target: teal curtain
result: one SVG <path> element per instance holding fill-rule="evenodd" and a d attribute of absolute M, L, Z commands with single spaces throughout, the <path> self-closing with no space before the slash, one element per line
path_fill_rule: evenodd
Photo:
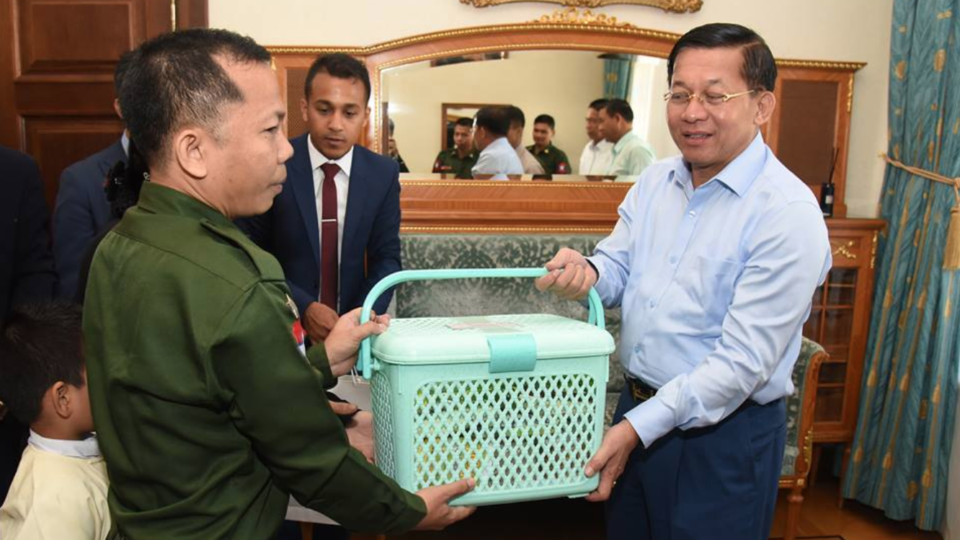
<path fill-rule="evenodd" d="M 881 198 L 881 216 L 888 224 L 877 245 L 877 276 L 864 369 L 858 423 L 842 494 L 881 509 L 892 519 L 913 520 L 921 529 L 938 529 L 946 512 L 947 471 L 956 409 L 960 330 L 960 276 L 957 269 L 944 268 L 944 252 L 951 209 L 957 203 L 953 187 L 918 177 L 896 167 L 887 166 Z M 960 175 L 960 0 L 895 0 L 892 31 L 888 123 L 889 127 L 888 154 L 896 161 L 952 178 Z"/>
<path fill-rule="evenodd" d="M 604 97 L 607 99 L 620 99 L 629 100 L 629 93 L 631 86 L 633 60 L 633 56 L 617 55 L 617 58 L 604 58 Z"/>

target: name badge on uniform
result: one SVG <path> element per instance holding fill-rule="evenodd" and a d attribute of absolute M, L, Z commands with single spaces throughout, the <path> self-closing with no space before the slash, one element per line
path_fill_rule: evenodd
<path fill-rule="evenodd" d="M 301 323 L 296 305 L 288 294 L 286 297 L 286 304 L 294 316 L 295 319 L 292 325 L 292 333 L 295 341 L 302 355 L 306 358 L 305 340 L 306 334 Z"/>

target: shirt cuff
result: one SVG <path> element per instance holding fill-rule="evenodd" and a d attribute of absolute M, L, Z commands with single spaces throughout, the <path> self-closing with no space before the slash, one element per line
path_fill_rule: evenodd
<path fill-rule="evenodd" d="M 606 300 L 608 297 L 607 292 L 608 284 L 608 280 L 604 281 L 604 274 L 601 270 L 602 263 L 593 256 L 589 257 L 584 258 L 597 274 L 597 282 L 593 285 L 606 307 Z"/>
<path fill-rule="evenodd" d="M 673 412 L 655 396 L 625 413 L 624 418 L 629 422 L 638 435 L 645 448 L 649 448 L 656 441 L 676 427 Z"/>
<path fill-rule="evenodd" d="M 319 371 L 322 378 L 322 384 L 325 389 L 331 389 L 336 385 L 337 380 L 333 375 L 328 361 L 323 342 L 312 346 L 307 351 L 307 360 L 313 367 Z"/>

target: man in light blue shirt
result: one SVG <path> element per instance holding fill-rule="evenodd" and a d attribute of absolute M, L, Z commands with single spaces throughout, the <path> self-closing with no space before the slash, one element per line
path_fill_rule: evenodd
<path fill-rule="evenodd" d="M 473 178 L 484 178 L 507 179 L 507 175 L 522 175 L 524 171 L 523 166 L 514 148 L 507 139 L 507 133 L 510 128 L 510 120 L 505 107 L 490 106 L 481 108 L 476 115 L 474 140 L 477 147 L 481 152 L 476 164 L 472 169 Z"/>
<path fill-rule="evenodd" d="M 566 248 L 546 265 L 551 272 L 536 284 L 565 298 L 581 298 L 594 285 L 607 307 L 622 306 L 621 361 L 631 380 L 622 394 L 613 425 L 586 469 L 587 475 L 601 474 L 600 486 L 589 500 L 606 500 L 609 539 L 766 539 L 770 531 L 785 441 L 784 397 L 792 393 L 791 373 L 799 352 L 802 326 L 809 314 L 812 294 L 832 265 L 827 230 L 815 198 L 807 186 L 781 164 L 765 144 L 758 130 L 774 112 L 776 69 L 772 54 L 760 36 L 737 24 L 711 24 L 691 30 L 677 42 L 668 60 L 667 124 L 682 156 L 649 166 L 621 204 L 617 226 L 589 259 Z"/>
<path fill-rule="evenodd" d="M 612 161 L 606 174 L 622 177 L 628 181 L 634 181 L 649 166 L 656 161 L 656 156 L 652 148 L 633 131 L 633 122 L 634 114 L 629 103 L 621 99 L 611 99 L 599 112 L 600 125 L 599 130 L 602 137 L 613 144 L 612 151 Z"/>

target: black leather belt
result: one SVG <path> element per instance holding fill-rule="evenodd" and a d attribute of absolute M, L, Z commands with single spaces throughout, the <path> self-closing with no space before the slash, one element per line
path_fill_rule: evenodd
<path fill-rule="evenodd" d="M 638 402 L 643 402 L 653 397 L 657 393 L 657 389 L 652 387 L 638 379 L 627 376 L 624 377 L 630 389 L 633 399 Z"/>

